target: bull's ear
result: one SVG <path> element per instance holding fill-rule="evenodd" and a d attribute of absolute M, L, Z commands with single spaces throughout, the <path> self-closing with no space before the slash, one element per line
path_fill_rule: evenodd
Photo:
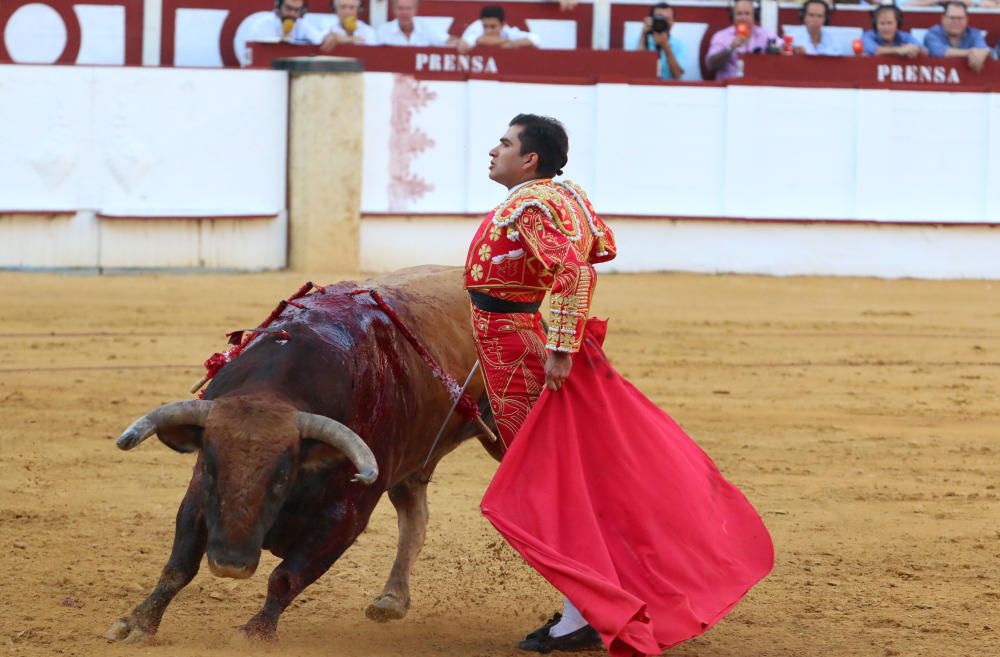
<path fill-rule="evenodd" d="M 157 435 L 164 444 L 173 450 L 182 453 L 190 453 L 198 450 L 202 447 L 203 428 L 196 425 L 179 425 L 158 430 Z"/>
<path fill-rule="evenodd" d="M 300 467 L 307 470 L 316 470 L 330 467 L 336 464 L 348 461 L 342 452 L 331 447 L 327 444 L 316 440 L 306 439 L 301 442 L 300 451 Z"/>

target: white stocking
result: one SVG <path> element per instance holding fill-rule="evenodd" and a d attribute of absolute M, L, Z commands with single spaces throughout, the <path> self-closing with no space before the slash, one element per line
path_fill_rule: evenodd
<path fill-rule="evenodd" d="M 554 638 L 562 636 L 573 632 L 587 625 L 587 622 L 569 599 L 564 597 L 564 607 L 561 620 L 554 626 L 549 631 L 550 636 Z"/>

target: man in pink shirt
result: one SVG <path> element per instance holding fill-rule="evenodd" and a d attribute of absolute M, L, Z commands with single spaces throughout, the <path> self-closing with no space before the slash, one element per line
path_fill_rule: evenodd
<path fill-rule="evenodd" d="M 769 46 L 777 47 L 778 37 L 766 29 L 756 25 L 759 9 L 753 0 L 735 0 L 731 7 L 732 25 L 715 33 L 712 37 L 706 59 L 706 68 L 710 74 L 714 73 L 717 81 L 742 77 L 743 73 L 742 55 L 749 53 L 764 53 Z"/>

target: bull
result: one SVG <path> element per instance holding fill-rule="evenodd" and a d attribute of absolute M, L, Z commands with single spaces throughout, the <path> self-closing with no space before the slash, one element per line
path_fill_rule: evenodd
<path fill-rule="evenodd" d="M 236 578 L 251 577 L 265 548 L 282 560 L 269 577 L 265 604 L 242 628 L 250 638 L 276 639 L 279 617 L 296 596 L 328 570 L 363 530 L 384 491 L 397 511 L 399 533 L 396 558 L 383 589 L 366 610 L 367 617 L 380 621 L 402 618 L 410 607 L 409 575 L 424 540 L 428 516 L 427 485 L 439 460 L 463 441 L 482 433 L 468 417 L 455 412 L 439 432 L 452 407 L 453 397 L 381 308 L 349 282 L 326 287 L 288 307 L 271 326 L 280 332 L 263 334 L 213 378 L 202 400 L 177 401 L 154 410 L 133 423 L 118 440 L 119 447 L 130 450 L 155 433 L 164 444 L 177 452 L 198 452 L 193 474 L 176 517 L 173 550 L 153 591 L 127 615 L 115 621 L 105 636 L 110 640 L 141 641 L 155 634 L 170 601 L 197 573 L 204 554 L 214 576 Z M 449 375 L 461 381 L 477 359 L 469 328 L 469 308 L 458 268 L 418 267 L 371 279 L 363 287 L 376 289 Z M 478 404 L 484 418 L 491 419 L 481 377 L 473 378 L 467 391 Z M 483 442 L 496 458 L 497 445 Z"/>

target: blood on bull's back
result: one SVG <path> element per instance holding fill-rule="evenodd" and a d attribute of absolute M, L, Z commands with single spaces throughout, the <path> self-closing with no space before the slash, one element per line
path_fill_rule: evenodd
<path fill-rule="evenodd" d="M 264 390 L 284 396 L 298 408 L 340 420 L 361 435 L 379 458 L 380 470 L 392 480 L 422 463 L 453 399 L 444 382 L 440 381 L 384 310 L 364 291 L 376 290 L 440 365 L 454 380 L 463 381 L 476 360 L 469 322 L 469 304 L 458 268 L 427 266 L 397 271 L 362 282 L 348 281 L 326 286 L 291 303 L 270 327 L 288 332 L 290 340 L 259 339 L 219 372 L 206 391 L 206 400 L 236 394 L 255 394 Z M 474 377 L 467 392 L 477 400 L 485 394 L 480 377 Z M 462 418 L 451 418 L 456 427 Z"/>

